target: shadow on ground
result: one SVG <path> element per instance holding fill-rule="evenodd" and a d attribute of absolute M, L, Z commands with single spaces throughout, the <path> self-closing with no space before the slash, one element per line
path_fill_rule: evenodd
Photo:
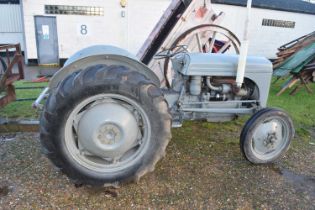
<path fill-rule="evenodd" d="M 86 186 L 75 186 L 63 175 L 58 172 L 40 153 L 40 148 L 37 133 L 19 133 L 13 138 L 4 138 L 0 148 L 0 208 L 34 209 L 53 208 L 64 208 L 71 209 L 80 207 L 89 209 L 110 208 L 141 208 L 210 209 L 315 209 L 315 146 L 309 144 L 313 137 L 305 138 L 296 138 L 287 155 L 274 164 L 256 166 L 249 163 L 241 156 L 239 148 L 238 138 L 241 127 L 241 122 L 233 122 L 225 124 L 213 124 L 202 122 L 190 122 L 185 124 L 183 128 L 173 130 L 173 138 L 167 150 L 167 156 L 158 165 L 155 171 L 142 178 L 138 184 L 129 184 L 116 189 L 93 188 Z"/>

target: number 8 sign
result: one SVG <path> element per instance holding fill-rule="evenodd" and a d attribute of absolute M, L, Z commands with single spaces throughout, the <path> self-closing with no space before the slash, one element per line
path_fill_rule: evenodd
<path fill-rule="evenodd" d="M 88 31 L 87 30 L 87 25 L 81 25 L 81 30 L 80 31 L 82 35 L 87 35 Z"/>
<path fill-rule="evenodd" d="M 79 24 L 77 28 L 77 34 L 80 36 L 85 36 L 89 35 L 89 28 L 87 24 Z"/>

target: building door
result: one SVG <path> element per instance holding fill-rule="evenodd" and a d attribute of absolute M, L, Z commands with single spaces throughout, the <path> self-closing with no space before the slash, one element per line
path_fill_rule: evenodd
<path fill-rule="evenodd" d="M 37 49 L 38 63 L 41 65 L 54 65 L 59 64 L 58 42 L 56 22 L 56 17 L 39 16 L 35 16 L 35 25 L 36 35 Z"/>

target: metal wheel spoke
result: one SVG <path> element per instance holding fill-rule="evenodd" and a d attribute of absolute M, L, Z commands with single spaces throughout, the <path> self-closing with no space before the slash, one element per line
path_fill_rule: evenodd
<path fill-rule="evenodd" d="M 139 126 L 142 126 L 144 124 L 142 122 L 140 113 L 135 109 L 133 109 L 132 113 L 133 113 L 137 121 Z"/>
<path fill-rule="evenodd" d="M 82 112 L 77 114 L 73 120 L 73 127 L 76 133 L 78 132 L 78 128 L 79 122 L 82 116 L 84 115 L 85 111 Z"/>
<path fill-rule="evenodd" d="M 209 51 L 207 52 L 212 53 L 216 38 L 217 33 L 215 30 L 213 33 L 213 37 L 212 35 L 211 40 L 209 47 Z"/>
<path fill-rule="evenodd" d="M 188 38 L 190 39 L 187 41 L 187 46 L 190 46 L 191 44 L 195 39 L 195 38 L 196 37 L 192 36 Z"/>
<path fill-rule="evenodd" d="M 196 33 L 195 35 L 196 37 L 198 47 L 199 51 L 199 52 L 203 52 L 201 40 L 199 33 Z"/>
<path fill-rule="evenodd" d="M 217 25 L 209 24 L 203 24 L 205 25 L 200 25 L 190 29 L 181 34 L 177 38 L 168 48 L 173 49 L 177 46 L 182 45 L 187 45 L 187 51 L 189 52 L 212 53 L 215 46 L 216 41 L 221 41 L 221 37 L 226 37 L 229 41 L 229 45 L 223 47 L 219 52 L 224 52 L 230 45 L 229 52 L 234 49 L 234 53 L 239 54 L 240 48 L 240 42 L 234 33 L 225 28 Z M 169 72 L 172 70 L 170 66 L 170 58 L 165 59 L 163 68 L 165 72 L 163 72 L 167 87 L 170 87 L 171 82 L 169 79 Z"/>
<path fill-rule="evenodd" d="M 133 148 L 137 146 L 142 144 L 143 138 L 143 136 L 141 131 L 139 128 L 137 140 L 130 148 Z"/>
<path fill-rule="evenodd" d="M 218 52 L 219 53 L 223 53 L 231 44 L 231 40 L 227 41 L 224 45 Z"/>
<path fill-rule="evenodd" d="M 121 159 L 127 154 L 131 152 L 130 151 L 134 150 L 136 147 L 140 146 L 143 142 L 143 136 L 140 130 L 139 128 L 137 140 L 135 141 L 133 145 L 131 145 L 129 149 L 123 154 L 118 158 Z"/>
<path fill-rule="evenodd" d="M 109 164 L 114 164 L 119 162 L 121 158 L 122 157 L 116 157 L 114 158 L 104 158 L 104 160 L 108 161 Z"/>

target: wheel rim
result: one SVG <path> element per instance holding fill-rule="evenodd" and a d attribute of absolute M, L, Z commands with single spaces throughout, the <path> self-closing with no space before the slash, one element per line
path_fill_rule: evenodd
<path fill-rule="evenodd" d="M 179 45 L 186 45 L 189 52 L 210 53 L 208 52 L 219 53 L 226 53 L 226 52 L 234 54 L 239 54 L 240 50 L 240 46 L 241 44 L 239 40 L 234 33 L 225 28 L 221 26 L 210 24 L 206 24 L 204 25 L 200 25 L 190 29 L 186 31 L 177 38 L 171 46 L 170 49 L 172 49 Z M 170 59 L 166 57 L 164 64 L 164 76 L 166 79 L 166 83 L 167 87 L 170 87 L 170 83 L 167 78 L 168 78 L 168 73 L 170 69 L 169 63 Z M 216 41 L 224 41 L 224 45 L 217 51 L 212 52 L 215 48 Z"/>
<path fill-rule="evenodd" d="M 214 25 L 202 25 L 191 29 L 180 35 L 172 45 L 171 49 L 179 45 L 187 45 L 189 51 L 191 52 L 210 53 L 208 52 L 219 53 L 224 53 L 231 48 L 233 54 L 239 54 L 240 48 L 240 42 L 236 36 L 232 32 L 225 28 L 220 26 Z M 222 41 L 224 42 L 220 49 L 216 50 L 216 41 Z"/>
<path fill-rule="evenodd" d="M 284 120 L 280 117 L 269 117 L 261 123 L 255 127 L 253 132 L 251 148 L 254 155 L 262 160 L 269 160 L 274 158 L 281 154 L 286 147 L 289 140 L 289 124 Z"/>
<path fill-rule="evenodd" d="M 115 94 L 102 94 L 90 97 L 84 100 L 77 105 L 70 114 L 66 122 L 65 131 L 65 145 L 69 155 L 75 162 L 84 167 L 93 171 L 104 173 L 111 173 L 125 169 L 133 165 L 139 160 L 146 150 L 149 144 L 149 140 L 151 135 L 151 128 L 147 114 L 145 112 L 138 103 L 131 99 L 121 95 Z"/>

